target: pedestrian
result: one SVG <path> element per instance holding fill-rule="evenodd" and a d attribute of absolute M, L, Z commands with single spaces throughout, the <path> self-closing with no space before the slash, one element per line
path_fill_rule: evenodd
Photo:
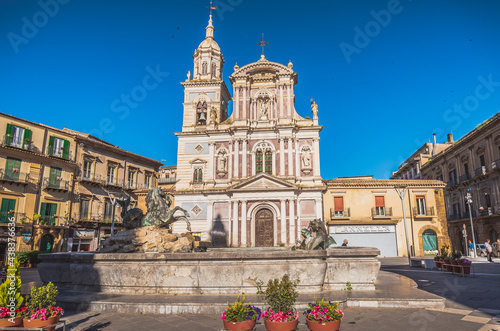
<path fill-rule="evenodd" d="M 499 257 L 500 257 L 500 239 L 496 239 L 498 240 L 494 243 L 494 246 L 496 250 L 496 256 Z"/>
<path fill-rule="evenodd" d="M 347 246 L 348 242 L 348 240 L 346 239 L 344 239 L 342 246 Z"/>
<path fill-rule="evenodd" d="M 485 246 L 487 254 L 487 261 L 492 262 L 493 262 L 492 259 L 492 246 L 490 244 L 490 239 L 487 239 L 486 243 L 485 241 Z"/>
<path fill-rule="evenodd" d="M 469 256 L 471 257 L 475 256 L 473 255 L 474 249 L 473 245 L 474 247 L 474 245 L 471 240 L 468 240 L 469 246 Z"/>

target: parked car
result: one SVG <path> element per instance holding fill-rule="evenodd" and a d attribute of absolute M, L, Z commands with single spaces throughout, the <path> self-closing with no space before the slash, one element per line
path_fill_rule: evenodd
<path fill-rule="evenodd" d="M 476 250 L 477 256 L 485 256 L 483 257 L 487 256 L 487 253 L 486 248 L 484 244 L 476 244 Z"/>

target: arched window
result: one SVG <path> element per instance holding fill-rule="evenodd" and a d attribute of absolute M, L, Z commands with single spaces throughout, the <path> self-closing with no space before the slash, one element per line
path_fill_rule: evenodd
<path fill-rule="evenodd" d="M 206 101 L 199 101 L 197 105 L 196 115 L 197 121 L 196 120 L 196 125 L 206 125 L 207 121 L 207 105 Z"/>
<path fill-rule="evenodd" d="M 268 149 L 265 153 L 265 172 L 268 174 L 272 174 L 272 152 L 269 150 Z"/>
<path fill-rule="evenodd" d="M 195 168 L 193 174 L 193 183 L 197 183 L 196 184 L 202 183 L 203 179 L 203 169 L 201 168 Z"/>
<path fill-rule="evenodd" d="M 426 229 L 422 234 L 422 238 L 424 254 L 429 254 L 437 252 L 438 250 L 437 235 L 435 231 L 431 229 Z"/>
<path fill-rule="evenodd" d="M 52 252 L 53 248 L 53 241 L 54 241 L 53 237 L 49 234 L 45 234 L 41 237 L 40 244 L 40 251 L 49 253 Z"/>
<path fill-rule="evenodd" d="M 212 77 L 216 77 L 217 75 L 217 67 L 215 63 L 212 63 L 212 67 L 211 71 L 212 73 Z"/>
<path fill-rule="evenodd" d="M 256 173 L 260 173 L 263 172 L 263 152 L 260 150 L 259 149 L 256 153 Z"/>
<path fill-rule="evenodd" d="M 202 64 L 202 75 L 206 75 L 208 70 L 208 66 L 206 62 L 205 62 L 203 63 Z"/>

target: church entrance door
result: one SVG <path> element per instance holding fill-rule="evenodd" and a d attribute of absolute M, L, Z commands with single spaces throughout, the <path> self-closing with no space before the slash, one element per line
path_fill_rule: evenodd
<path fill-rule="evenodd" d="M 273 223 L 273 216 L 272 212 L 268 209 L 262 209 L 257 212 L 256 217 L 255 224 L 256 228 L 255 237 L 255 247 L 272 247 L 274 244 L 273 238 L 274 234 Z"/>

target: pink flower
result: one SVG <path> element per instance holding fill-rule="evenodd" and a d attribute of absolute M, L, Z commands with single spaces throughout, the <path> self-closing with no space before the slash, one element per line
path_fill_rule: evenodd
<path fill-rule="evenodd" d="M 226 318 L 226 312 L 224 312 L 221 317 L 222 320 L 225 320 Z M 56 312 L 53 313 L 56 314 Z"/>
<path fill-rule="evenodd" d="M 341 315 L 343 319 L 344 316 L 344 312 L 340 310 L 338 311 Z"/>
<path fill-rule="evenodd" d="M 47 309 L 45 308 L 44 308 L 39 311 L 43 314 L 46 314 L 47 313 Z"/>
<path fill-rule="evenodd" d="M 57 314 L 57 312 L 53 312 L 52 315 L 52 316 L 56 316 Z M 222 319 L 225 319 L 225 315 L 224 318 Z"/>
<path fill-rule="evenodd" d="M 46 318 L 47 318 L 45 314 L 43 314 L 40 316 L 40 320 L 43 320 L 41 321 L 46 320 Z"/>
<path fill-rule="evenodd" d="M 268 311 L 264 311 L 263 315 L 264 317 L 268 317 L 269 314 Z"/>
<path fill-rule="evenodd" d="M 32 320 L 36 319 L 37 315 L 38 314 L 32 314 L 30 318 Z"/>
<path fill-rule="evenodd" d="M 4 318 L 6 315 L 5 311 L 4 313 L 3 311 L 0 315 L 1 318 Z"/>
<path fill-rule="evenodd" d="M 330 320 L 331 316 L 330 318 L 330 315 L 327 314 L 326 317 L 327 320 Z"/>
<path fill-rule="evenodd" d="M 328 309 L 325 307 L 323 307 L 323 312 L 326 313 L 327 313 Z"/>

